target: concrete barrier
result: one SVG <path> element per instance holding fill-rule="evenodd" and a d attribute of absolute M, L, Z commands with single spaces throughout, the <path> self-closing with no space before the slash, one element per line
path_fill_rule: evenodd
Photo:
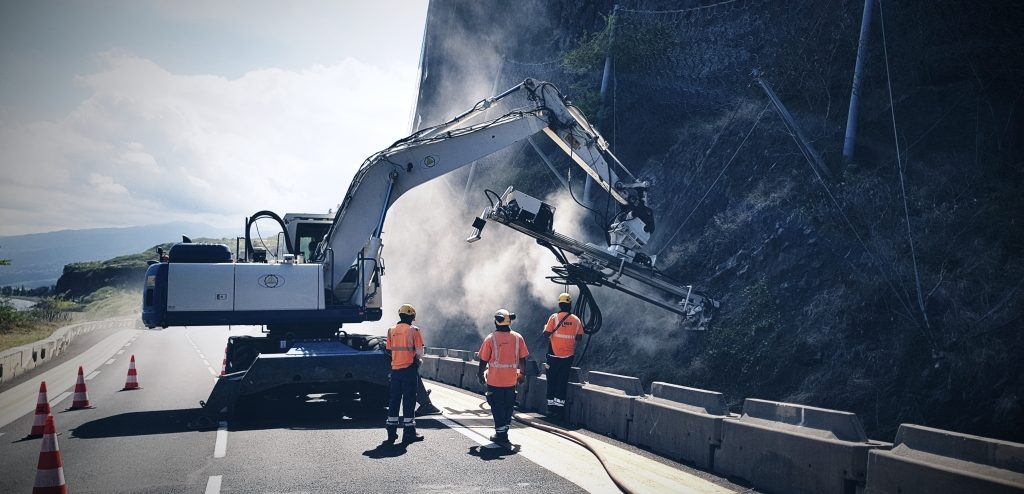
<path fill-rule="evenodd" d="M 628 440 L 630 423 L 633 418 L 633 402 L 644 393 L 638 378 L 592 371 L 587 374 L 587 382 L 574 391 L 569 412 L 569 423 L 582 425 L 595 432 L 604 433 L 622 440 Z"/>
<path fill-rule="evenodd" d="M 447 348 L 431 347 L 424 347 L 424 355 L 431 355 L 441 357 L 447 356 Z"/>
<path fill-rule="evenodd" d="M 729 415 L 724 396 L 720 393 L 655 381 L 651 387 L 651 395 L 634 402 L 633 421 L 629 429 L 629 442 L 645 447 L 673 459 L 690 463 L 703 470 L 711 470 L 714 462 L 714 453 L 721 443 L 723 420 Z"/>
<path fill-rule="evenodd" d="M 423 378 L 432 380 L 436 380 L 437 374 L 439 357 L 437 355 L 429 354 L 424 354 L 421 363 L 419 370 L 419 375 Z"/>
<path fill-rule="evenodd" d="M 464 360 L 447 357 L 438 358 L 438 365 L 436 379 L 441 382 L 452 386 L 461 387 L 462 378 L 464 367 Z"/>
<path fill-rule="evenodd" d="M 850 493 L 865 485 L 868 452 L 886 444 L 868 440 L 857 416 L 851 413 L 792 404 L 753 399 L 745 399 L 743 413 L 739 418 L 727 418 L 723 421 L 721 445 L 714 458 L 713 470 L 716 474 L 745 479 L 755 487 L 769 492 L 804 493 Z"/>
<path fill-rule="evenodd" d="M 473 359 L 474 352 L 463 350 L 447 349 L 447 357 L 459 359 L 464 361 L 468 361 Z"/>
<path fill-rule="evenodd" d="M 547 379 L 547 375 L 541 375 L 528 378 L 527 393 L 521 393 L 521 406 L 528 410 L 539 412 L 544 412 L 546 409 L 546 401 Z"/>
<path fill-rule="evenodd" d="M 1002 441 L 903 423 L 898 430 L 892 451 L 871 451 L 868 459 L 866 493 L 874 494 L 897 493 L 965 493 L 969 492 L 1000 493 L 1024 493 L 1024 444 Z"/>
<path fill-rule="evenodd" d="M 462 379 L 461 383 L 461 387 L 475 393 L 482 394 L 486 393 L 486 385 L 480 383 L 478 377 L 479 368 L 480 362 L 473 360 L 475 361 L 470 361 L 464 362 Z"/>
<path fill-rule="evenodd" d="M 94 321 L 76 324 L 59 328 L 48 338 L 29 344 L 13 348 L 0 352 L 0 384 L 8 382 L 27 371 L 50 362 L 67 350 L 74 338 L 81 334 L 102 328 L 135 328 L 136 319 L 115 319 L 100 321 Z"/>

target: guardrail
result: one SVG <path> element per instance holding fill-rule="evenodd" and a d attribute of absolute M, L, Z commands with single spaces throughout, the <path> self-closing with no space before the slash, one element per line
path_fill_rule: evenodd
<path fill-rule="evenodd" d="M 988 492 L 1024 494 L 1024 445 L 907 424 L 901 425 L 894 444 L 867 439 L 860 420 L 854 413 L 758 399 L 745 399 L 741 414 L 730 414 L 721 393 L 654 381 L 647 394 L 637 378 L 593 371 L 584 374 L 576 367 L 570 375 L 568 422 L 605 434 L 722 476 L 743 481 L 767 493 L 853 493 L 884 494 Z M 419 370 L 423 377 L 482 394 L 476 377 L 479 363 L 472 352 L 431 348 Z M 526 382 L 520 387 L 518 401 L 519 409 L 541 411 L 545 410 L 547 379 L 531 360 Z"/>
<path fill-rule="evenodd" d="M 85 322 L 62 327 L 58 329 L 48 338 L 32 343 L 16 347 L 0 352 L 0 384 L 7 383 L 26 372 L 51 361 L 63 353 L 68 347 L 76 336 L 98 329 L 117 328 L 130 328 L 137 327 L 138 319 L 116 319 Z"/>

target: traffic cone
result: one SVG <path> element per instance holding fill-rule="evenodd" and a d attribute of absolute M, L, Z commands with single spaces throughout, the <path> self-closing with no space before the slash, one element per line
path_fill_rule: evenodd
<path fill-rule="evenodd" d="M 127 390 L 133 390 L 140 389 L 140 386 L 138 382 L 137 373 L 134 354 L 133 356 L 132 354 L 127 375 L 126 383 L 122 391 Z"/>
<path fill-rule="evenodd" d="M 225 350 L 225 354 L 222 363 L 222 368 L 220 374 L 223 377 L 226 373 L 226 368 L 228 363 L 227 354 L 228 347 L 226 345 Z"/>
<path fill-rule="evenodd" d="M 43 436 L 47 417 L 51 415 L 51 408 L 48 402 L 46 386 L 45 380 L 40 383 L 39 392 L 33 425 L 29 434 L 26 439 L 38 438 Z"/>
<path fill-rule="evenodd" d="M 67 494 L 68 490 L 65 480 L 62 465 L 61 455 L 59 450 L 53 416 L 46 416 L 43 439 L 38 461 L 36 478 L 32 494 Z"/>
<path fill-rule="evenodd" d="M 78 372 L 77 381 L 75 385 L 72 406 L 67 410 L 76 410 L 93 408 L 90 404 L 87 394 L 87 389 L 85 381 L 83 368 L 80 365 Z"/>

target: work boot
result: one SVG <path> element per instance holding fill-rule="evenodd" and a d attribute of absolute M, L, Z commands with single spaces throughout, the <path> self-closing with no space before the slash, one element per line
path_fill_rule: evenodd
<path fill-rule="evenodd" d="M 429 415 L 440 414 L 441 410 L 439 409 L 431 403 L 427 403 L 418 407 L 415 413 L 416 417 Z"/>
<path fill-rule="evenodd" d="M 499 432 L 489 437 L 492 442 L 497 443 L 509 443 L 508 432 Z"/>
<path fill-rule="evenodd" d="M 397 426 L 389 425 L 386 427 L 387 433 L 387 442 L 391 442 L 391 443 L 395 442 L 398 438 L 397 430 Z"/>
<path fill-rule="evenodd" d="M 415 427 L 405 427 L 403 431 L 402 443 L 406 444 L 411 443 L 422 441 L 424 440 L 424 436 L 417 434 Z"/>

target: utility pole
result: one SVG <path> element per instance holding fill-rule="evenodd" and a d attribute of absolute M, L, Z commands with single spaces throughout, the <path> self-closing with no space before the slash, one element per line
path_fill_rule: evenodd
<path fill-rule="evenodd" d="M 600 95 L 603 107 L 606 109 L 606 115 L 608 115 L 609 103 L 609 87 L 612 83 L 612 75 L 614 71 L 613 48 L 616 18 L 619 5 L 615 4 L 611 15 L 608 44 L 600 89 Z M 594 179 L 588 175 L 586 176 L 583 198 L 586 205 L 593 205 L 593 191 L 596 185 Z M 604 122 L 607 123 L 607 117 Z"/>
<path fill-rule="evenodd" d="M 867 50 L 873 6 L 874 0 L 865 0 L 858 48 L 851 91 L 850 102 L 843 152 L 844 162 L 852 162 L 855 144 L 859 99 L 864 61 L 867 55 Z"/>

